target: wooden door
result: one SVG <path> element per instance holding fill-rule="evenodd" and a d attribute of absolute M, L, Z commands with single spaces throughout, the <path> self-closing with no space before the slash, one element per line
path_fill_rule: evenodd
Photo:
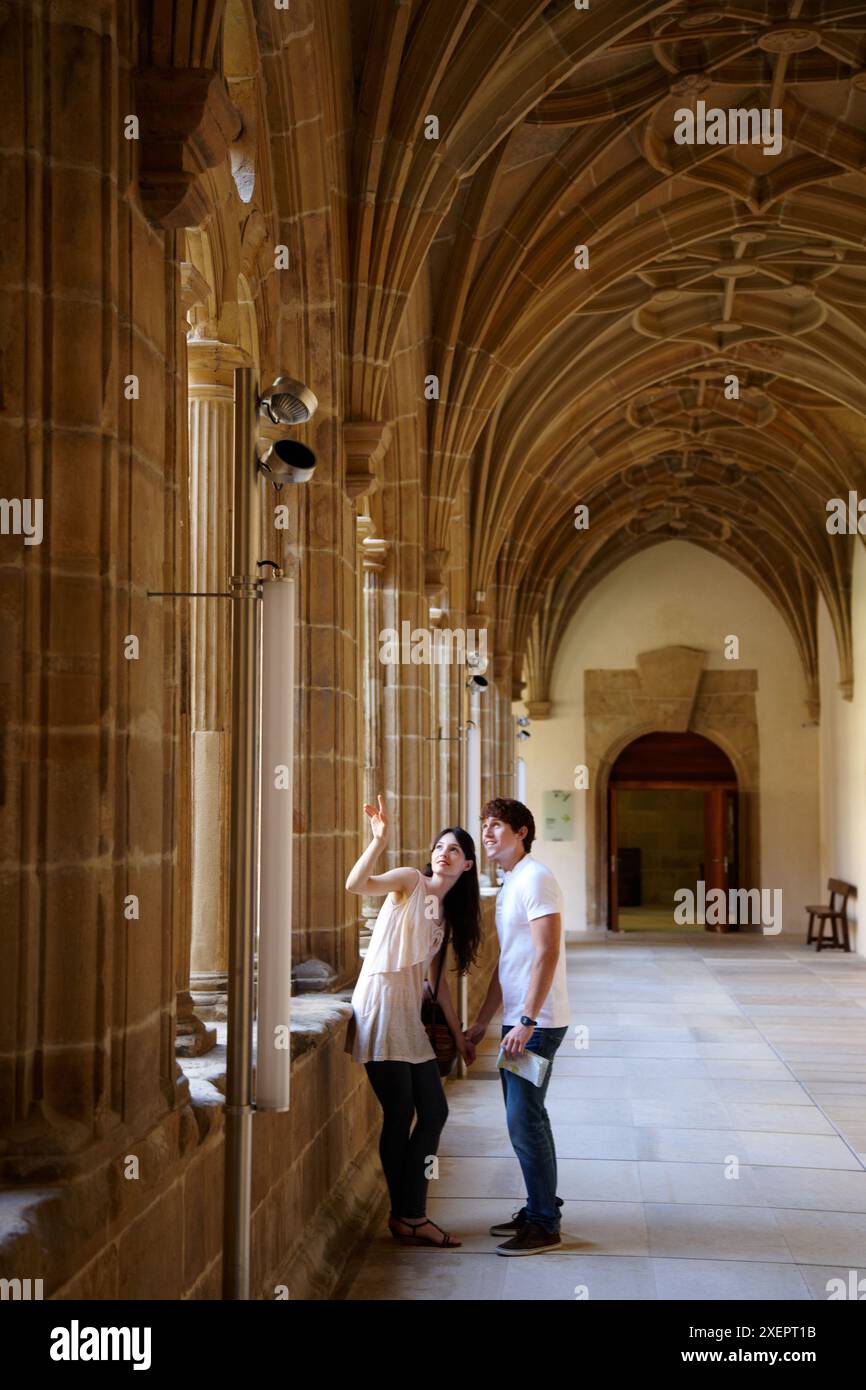
<path fill-rule="evenodd" d="M 725 788 L 720 787 L 704 790 L 704 871 L 705 889 L 707 896 L 712 889 L 721 889 L 727 897 L 728 885 L 728 794 Z M 705 924 L 705 929 L 711 931 L 726 931 L 730 928 L 725 924 Z"/>
<path fill-rule="evenodd" d="M 609 858 L 608 869 L 609 893 L 608 926 L 611 931 L 619 931 L 618 916 L 619 909 L 618 896 L 617 850 L 617 789 L 612 784 L 609 788 L 608 819 L 608 840 Z"/>

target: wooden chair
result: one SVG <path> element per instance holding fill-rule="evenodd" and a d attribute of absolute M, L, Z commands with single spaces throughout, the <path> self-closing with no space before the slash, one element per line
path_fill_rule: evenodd
<path fill-rule="evenodd" d="M 822 949 L 822 945 L 834 948 L 843 948 L 846 952 L 850 952 L 849 930 L 847 916 L 847 905 L 849 897 L 856 892 L 856 887 L 844 881 L 830 878 L 827 882 L 831 900 L 828 905 L 807 905 L 805 909 L 809 915 L 809 924 L 807 938 L 807 945 L 816 940 L 818 953 Z M 829 922 L 832 932 L 832 938 L 825 936 L 825 925 Z M 819 925 L 816 937 L 814 927 L 816 919 Z M 837 895 L 841 901 L 836 905 Z"/>

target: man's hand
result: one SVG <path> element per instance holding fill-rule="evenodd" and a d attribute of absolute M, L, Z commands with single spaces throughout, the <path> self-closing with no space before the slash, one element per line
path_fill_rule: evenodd
<path fill-rule="evenodd" d="M 524 1026 L 519 1024 L 514 1026 L 505 1036 L 501 1043 L 501 1048 L 509 1055 L 518 1055 L 526 1051 L 526 1045 L 532 1036 L 534 1028 Z"/>
<path fill-rule="evenodd" d="M 458 1034 L 455 1040 L 460 1054 L 467 1066 L 471 1066 L 476 1059 L 476 1048 L 473 1042 L 469 1040 L 465 1033 Z"/>
<path fill-rule="evenodd" d="M 487 1030 L 487 1026 L 476 1022 L 464 1031 L 464 1036 L 469 1043 L 476 1044 L 482 1041 L 486 1034 Z"/>

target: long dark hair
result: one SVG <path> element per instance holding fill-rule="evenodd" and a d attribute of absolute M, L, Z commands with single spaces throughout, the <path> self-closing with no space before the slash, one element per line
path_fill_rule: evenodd
<path fill-rule="evenodd" d="M 459 973 L 465 975 L 476 959 L 481 942 L 481 908 L 476 849 L 471 835 L 464 828 L 455 826 L 443 829 L 435 839 L 431 848 L 431 857 L 436 845 L 447 834 L 453 834 L 466 858 L 472 861 L 472 868 L 462 873 L 442 901 L 445 928 L 455 953 Z M 422 871 L 428 878 L 433 876 L 432 863 L 428 863 Z"/>

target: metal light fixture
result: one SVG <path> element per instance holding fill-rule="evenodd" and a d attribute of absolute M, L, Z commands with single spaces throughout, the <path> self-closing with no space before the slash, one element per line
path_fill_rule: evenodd
<path fill-rule="evenodd" d="M 530 721 L 529 716 L 521 716 L 517 718 L 516 722 L 519 728 L 525 728 L 529 725 Z"/>
<path fill-rule="evenodd" d="M 255 454 L 258 470 L 272 482 L 278 491 L 287 483 L 297 484 L 307 482 L 312 476 L 316 466 L 316 455 L 307 446 L 287 436 L 285 427 L 307 423 L 318 408 L 317 398 L 309 388 L 289 377 L 280 375 L 259 397 L 257 411 L 259 424 L 255 446 Z"/>
<path fill-rule="evenodd" d="M 285 439 L 272 442 L 265 440 L 258 440 L 256 444 L 256 459 L 260 472 L 266 475 L 279 491 L 285 483 L 305 483 L 312 477 L 317 462 L 315 454 L 306 446 L 297 441 Z"/>
<path fill-rule="evenodd" d="M 318 400 L 314 393 L 306 386 L 288 376 L 278 376 L 268 389 L 262 395 L 259 402 L 259 415 L 276 425 L 301 424 L 309 422 L 318 407 Z"/>
<path fill-rule="evenodd" d="M 473 692 L 482 693 L 488 686 L 488 682 L 486 678 L 482 676 L 472 674 L 466 682 L 467 688 Z"/>
<path fill-rule="evenodd" d="M 517 734 L 517 740 L 522 741 L 527 740 L 531 738 L 531 734 L 525 729 L 521 729 Z"/>

